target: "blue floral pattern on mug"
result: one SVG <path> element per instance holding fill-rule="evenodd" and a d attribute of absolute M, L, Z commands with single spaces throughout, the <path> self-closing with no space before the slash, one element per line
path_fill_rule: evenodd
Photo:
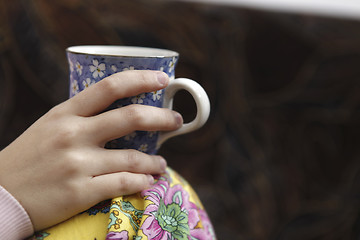
<path fill-rule="evenodd" d="M 111 56 L 84 54 L 81 53 L 67 52 L 67 56 L 69 64 L 70 84 L 69 95 L 72 97 L 99 81 L 115 73 L 130 70 L 157 70 L 162 71 L 168 74 L 170 79 L 174 79 L 175 71 L 175 67 L 178 60 L 178 56 L 164 57 L 147 57 Z M 131 149 L 135 149 L 150 154 L 155 154 L 157 150 L 156 146 L 159 132 L 136 131 L 126 136 L 111 141 L 106 144 L 106 148 Z M 162 107 L 163 103 L 164 90 L 160 90 L 154 92 L 144 93 L 131 97 L 118 100 L 110 106 L 108 110 L 129 105 L 130 104 L 139 104 Z"/>

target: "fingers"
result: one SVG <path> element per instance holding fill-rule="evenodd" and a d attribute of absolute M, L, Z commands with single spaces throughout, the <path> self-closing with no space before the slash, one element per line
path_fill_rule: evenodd
<path fill-rule="evenodd" d="M 78 94 L 65 103 L 69 111 L 77 115 L 86 117 L 88 116 L 92 116 L 102 111 L 116 100 L 127 97 L 135 96 L 141 93 L 154 91 L 162 89 L 166 87 L 169 81 L 168 75 L 163 72 L 146 70 L 142 71 L 127 71 L 114 74 L 104 79 Z"/>
<path fill-rule="evenodd" d="M 91 159 L 86 166 L 87 166 L 88 170 L 88 174 L 91 176 L 97 176 L 120 172 L 142 173 L 145 174 L 159 174 L 164 173 L 167 166 L 166 160 L 160 156 L 146 154 L 139 151 L 133 150 L 119 150 L 101 149 L 97 151 L 92 153 Z"/>
<path fill-rule="evenodd" d="M 102 201 L 102 200 L 116 197 L 124 195 L 128 195 L 136 193 L 148 188 L 154 183 L 154 179 L 151 175 L 131 173 L 125 172 L 116 173 L 98 176 L 91 179 L 90 185 L 89 185 L 93 192 L 97 194 L 93 195 L 93 197 L 97 197 L 96 201 Z"/>
<path fill-rule="evenodd" d="M 166 131 L 178 129 L 183 124 L 181 115 L 171 110 L 135 104 L 109 111 L 103 112 L 108 106 L 118 99 L 137 95 L 141 93 L 159 90 L 166 87 L 169 80 L 167 75 L 163 72 L 145 71 L 127 71 L 112 75 L 83 91 L 60 106 L 61 113 L 67 115 L 77 115 L 77 118 L 70 118 L 77 126 L 81 126 L 81 139 L 76 132 L 72 135 L 87 149 L 86 154 L 75 154 L 74 166 L 68 171 L 72 177 L 80 176 L 85 185 L 81 184 L 83 192 L 79 195 L 97 198 L 95 202 L 118 196 L 132 194 L 150 187 L 154 180 L 151 174 L 159 174 L 164 172 L 166 167 L 166 161 L 159 156 L 152 156 L 133 150 L 112 150 L 95 147 L 102 146 L 110 140 L 118 138 L 137 130 L 150 131 Z M 76 151 L 83 153 L 80 147 Z"/>
<path fill-rule="evenodd" d="M 180 114 L 169 109 L 159 108 L 155 107 L 133 104 L 128 106 L 105 112 L 91 118 L 89 124 L 89 129 L 91 135 L 96 136 L 94 139 L 98 144 L 102 145 L 109 141 L 126 135 L 134 131 L 168 131 L 177 129 L 183 124 L 183 120 Z"/>

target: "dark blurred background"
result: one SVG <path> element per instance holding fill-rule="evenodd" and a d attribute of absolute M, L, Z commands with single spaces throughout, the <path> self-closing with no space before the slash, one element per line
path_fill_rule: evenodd
<path fill-rule="evenodd" d="M 360 239 L 360 110 L 360 21 L 320 17 L 307 14 L 292 14 L 210 5 L 155 0 L 151 1 L 83 0 L 0 0 L 0 148 L 5 147 L 37 119 L 55 105 L 68 98 L 68 68 L 65 56 L 65 48 L 72 45 L 92 44 L 132 45 L 165 48 L 178 51 L 181 56 L 176 71 L 178 76 L 195 79 L 207 90 L 212 104 L 212 111 L 208 123 L 198 131 L 169 140 L 159 152 L 167 158 L 170 165 L 188 180 L 198 193 L 210 215 L 219 239 L 285 240 L 330 239 Z M 176 96 L 176 108 L 189 121 L 194 115 L 194 102 L 185 92 Z"/>

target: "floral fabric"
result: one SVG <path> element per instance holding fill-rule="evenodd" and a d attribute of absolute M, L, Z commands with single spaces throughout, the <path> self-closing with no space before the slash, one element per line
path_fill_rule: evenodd
<path fill-rule="evenodd" d="M 181 176 L 168 167 L 166 173 L 155 177 L 155 184 L 149 189 L 137 194 L 127 196 L 123 196 L 102 202 L 90 209 L 64 222 L 53 227 L 37 233 L 28 240 L 51 240 L 55 239 L 78 240 L 128 240 L 126 239 L 137 240 L 214 240 L 216 237 L 213 228 L 208 216 L 195 192 L 191 187 Z"/>

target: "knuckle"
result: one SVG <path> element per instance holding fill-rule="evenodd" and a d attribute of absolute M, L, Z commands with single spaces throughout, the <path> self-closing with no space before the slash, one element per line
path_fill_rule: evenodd
<path fill-rule="evenodd" d="M 113 78 L 109 77 L 104 79 L 100 82 L 101 84 L 102 91 L 104 91 L 107 95 L 112 96 L 116 94 L 116 88 L 117 90 L 116 82 Z"/>
<path fill-rule="evenodd" d="M 86 160 L 83 154 L 79 153 L 75 152 L 77 153 L 70 152 L 72 153 L 67 153 L 63 161 L 62 167 L 64 172 L 65 172 L 65 176 L 76 176 L 81 174 L 79 173 L 81 173 Z"/>
<path fill-rule="evenodd" d="M 75 116 L 71 116 L 65 113 L 65 107 L 61 104 L 54 107 L 41 118 L 39 120 L 41 127 L 41 132 L 46 139 L 43 143 L 44 147 L 57 148 L 66 148 L 72 145 L 77 139 L 79 135 L 80 131 L 82 131 L 83 127 L 81 123 L 83 122 L 78 119 L 74 119 Z"/>
<path fill-rule="evenodd" d="M 154 85 L 158 85 L 156 74 L 153 71 L 149 70 L 136 70 L 128 73 L 133 75 L 131 77 L 132 79 L 133 77 L 135 81 L 137 86 L 141 87 L 141 89 L 145 92 L 152 90 L 154 87 Z"/>
<path fill-rule="evenodd" d="M 130 183 L 129 179 L 130 180 L 128 176 L 126 175 L 128 174 L 121 174 L 123 175 L 119 177 L 119 183 L 118 188 L 120 189 L 118 189 L 120 193 L 128 193 L 130 188 L 131 183 Z"/>
<path fill-rule="evenodd" d="M 151 82 L 151 81 L 148 80 L 151 79 L 150 74 L 150 72 L 148 71 L 140 71 L 138 72 L 139 74 L 138 78 L 139 84 L 140 86 L 144 86 L 149 87 L 149 86 Z"/>
<path fill-rule="evenodd" d="M 58 105 L 57 105 L 50 109 L 44 116 L 45 117 L 50 120 L 57 120 L 62 117 L 63 117 L 64 113 L 64 104 L 60 104 Z"/>
<path fill-rule="evenodd" d="M 129 119 L 134 126 L 137 126 L 142 125 L 143 122 L 145 117 L 141 107 L 139 106 L 141 105 L 133 104 L 126 107 L 126 114 Z"/>
<path fill-rule="evenodd" d="M 61 124 L 63 125 L 58 127 L 56 132 L 52 135 L 52 140 L 54 144 L 55 145 L 61 148 L 64 148 L 69 146 L 75 142 L 78 134 L 78 130 L 76 126 L 70 126 L 66 124 Z"/>
<path fill-rule="evenodd" d="M 140 157 L 141 159 L 141 157 L 139 152 L 135 150 L 129 150 L 127 156 L 127 162 L 129 170 L 130 171 L 136 172 L 140 170 L 139 169 L 142 165 Z"/>

